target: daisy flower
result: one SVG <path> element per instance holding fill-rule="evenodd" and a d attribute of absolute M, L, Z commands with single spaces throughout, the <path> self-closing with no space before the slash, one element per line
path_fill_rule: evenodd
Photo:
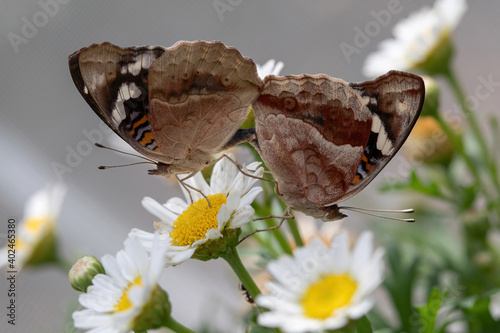
<path fill-rule="evenodd" d="M 124 249 L 118 252 L 116 257 L 105 255 L 101 261 L 106 274 L 96 274 L 92 281 L 92 285 L 87 288 L 87 293 L 79 295 L 79 303 L 86 309 L 73 312 L 74 326 L 83 329 L 90 333 L 104 332 L 109 333 L 123 333 L 138 330 L 161 327 L 166 318 L 170 316 L 170 306 L 167 295 L 157 283 L 161 272 L 164 267 L 164 254 L 166 246 L 159 247 L 158 237 L 155 238 L 151 253 L 151 257 L 138 240 L 129 237 L 124 244 Z"/>
<path fill-rule="evenodd" d="M 409 16 L 406 20 L 398 22 L 393 29 L 394 39 L 385 40 L 381 43 L 378 51 L 368 56 L 362 72 L 369 77 L 375 77 L 394 69 L 411 71 L 417 69 L 426 71 L 430 74 L 439 73 L 444 70 L 452 51 L 450 36 L 460 21 L 467 9 L 467 4 L 465 0 L 436 0 L 433 8 L 425 7 Z"/>
<path fill-rule="evenodd" d="M 269 60 L 265 63 L 265 64 L 261 66 L 257 64 L 258 65 L 256 65 L 259 77 L 262 79 L 269 75 L 273 75 L 278 76 L 280 72 L 284 66 L 284 63 L 280 61 L 278 62 L 277 62 L 273 59 Z"/>
<path fill-rule="evenodd" d="M 295 250 L 294 257 L 284 256 L 268 265 L 268 269 L 275 281 L 268 283 L 269 293 L 258 296 L 256 300 L 257 304 L 270 310 L 259 315 L 258 320 L 259 324 L 266 327 L 277 327 L 286 332 L 313 332 L 337 329 L 346 325 L 350 319 L 358 319 L 367 313 L 372 307 L 374 302 L 370 294 L 381 284 L 383 277 L 382 249 L 373 250 L 372 239 L 372 234 L 368 232 L 361 234 L 351 252 L 350 250 L 348 232 L 343 232 L 334 238 L 329 249 L 318 239 L 311 240 L 308 245 Z"/>
<path fill-rule="evenodd" d="M 10 270 L 19 269 L 26 265 L 34 265 L 54 261 L 56 257 L 56 240 L 55 231 L 56 221 L 62 206 L 66 189 L 61 183 L 56 185 L 48 186 L 44 189 L 37 192 L 28 200 L 24 210 L 24 216 L 20 223 L 16 228 L 15 239 L 10 237 L 7 246 L 0 250 L 0 268 L 8 264 Z M 8 261 L 8 254 L 15 250 L 15 262 Z"/>
<path fill-rule="evenodd" d="M 237 243 L 240 227 L 251 221 L 255 212 L 251 205 L 256 196 L 262 191 L 262 187 L 252 187 L 257 179 L 243 175 L 233 163 L 225 157 L 218 162 L 214 166 L 209 185 L 200 172 L 184 182 L 201 191 L 206 197 L 195 191 L 188 192 L 182 187 L 186 200 L 177 197 L 169 199 L 165 204 L 161 204 L 149 197 L 145 197 L 142 202 L 144 207 L 160 220 L 155 222 L 155 228 L 160 234 L 161 242 L 168 242 L 171 246 L 167 252 L 168 262 L 175 265 L 180 263 L 194 256 L 196 259 L 207 260 L 218 257 L 230 240 Z M 130 234 L 140 239 L 146 247 L 150 247 L 153 234 L 137 229 L 133 229 Z M 259 177 L 263 176 L 263 168 L 259 166 L 261 162 L 255 162 L 242 169 L 248 174 Z"/>
<path fill-rule="evenodd" d="M 319 240 L 326 246 L 330 245 L 333 238 L 344 230 L 342 227 L 342 220 L 327 223 L 304 214 L 300 212 L 294 212 L 294 216 L 304 245 L 306 245 L 314 239 Z M 268 292 L 267 283 L 273 278 L 262 263 L 262 254 L 259 250 L 260 244 L 256 242 L 248 242 L 245 244 L 250 250 L 244 258 L 245 266 L 250 266 L 254 276 L 254 280 L 258 287 L 263 292 Z M 293 251 L 297 247 L 292 235 L 290 233 L 287 237 Z"/>

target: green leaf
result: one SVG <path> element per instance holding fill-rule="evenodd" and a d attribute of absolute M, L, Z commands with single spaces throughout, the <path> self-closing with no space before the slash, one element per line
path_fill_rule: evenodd
<path fill-rule="evenodd" d="M 339 329 L 333 330 L 329 330 L 326 332 L 335 333 L 373 333 L 373 330 L 370 322 L 366 316 L 364 316 L 356 320 L 351 320 L 346 326 Z"/>
<path fill-rule="evenodd" d="M 401 331 L 410 332 L 412 328 L 412 323 L 414 316 L 414 311 L 412 305 L 412 294 L 414 283 L 418 275 L 417 273 L 417 269 L 421 260 L 418 256 L 414 256 L 409 263 L 405 262 L 401 255 L 402 249 L 393 243 L 388 245 L 386 257 L 391 273 L 386 275 L 386 279 L 384 285 L 388 292 L 392 300 L 394 307 L 397 311 L 400 319 Z"/>
<path fill-rule="evenodd" d="M 438 288 L 434 288 L 431 292 L 425 305 L 420 307 L 416 307 L 417 312 L 418 312 L 421 329 L 418 331 L 424 333 L 434 333 L 435 329 L 436 320 L 438 311 L 441 307 L 443 299 L 446 297 L 446 292 L 441 294 Z"/>
<path fill-rule="evenodd" d="M 363 317 L 359 319 L 354 322 L 355 326 L 356 333 L 372 333 L 373 331 L 372 327 L 370 322 L 366 316 L 363 316 Z"/>
<path fill-rule="evenodd" d="M 489 309 L 490 297 L 483 294 L 483 297 L 478 297 L 475 301 L 471 307 L 462 307 L 462 310 L 468 323 L 470 332 L 500 332 L 500 321 L 495 321 L 491 316 Z"/>

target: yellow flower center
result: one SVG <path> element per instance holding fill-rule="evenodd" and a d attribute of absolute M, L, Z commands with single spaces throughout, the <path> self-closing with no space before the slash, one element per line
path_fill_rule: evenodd
<path fill-rule="evenodd" d="M 46 234 L 51 231 L 51 226 L 55 225 L 55 219 L 47 217 L 43 217 L 33 218 L 33 217 L 24 221 L 22 225 L 23 231 L 25 232 L 23 237 L 17 237 L 16 239 L 15 246 L 18 251 L 25 251 L 29 245 L 34 247 L 36 244 L 33 242 L 38 242 L 43 236 L 42 232 Z"/>
<path fill-rule="evenodd" d="M 29 232 L 31 234 L 36 234 L 40 232 L 44 226 L 53 225 L 55 222 L 55 220 L 51 218 L 47 217 L 41 217 L 43 218 L 38 217 L 40 218 L 30 218 L 26 220 L 23 224 L 23 228 Z"/>
<path fill-rule="evenodd" d="M 115 305 L 114 307 L 117 312 L 128 310 L 132 305 L 132 304 L 128 296 L 128 294 L 131 288 L 135 286 L 142 286 L 142 281 L 140 276 L 135 278 L 133 282 L 129 284 L 118 301 Z"/>
<path fill-rule="evenodd" d="M 305 292 L 301 301 L 302 306 L 304 310 L 304 314 L 308 317 L 318 319 L 325 319 L 331 316 L 334 311 L 349 304 L 357 288 L 357 283 L 347 274 L 332 274 L 330 275 L 322 276 L 318 281 L 311 285 L 309 287 Z"/>
<path fill-rule="evenodd" d="M 172 240 L 171 244 L 175 246 L 186 246 L 191 244 L 206 237 L 206 232 L 211 229 L 218 229 L 218 222 L 217 215 L 222 205 L 227 202 L 227 197 L 223 194 L 215 194 L 206 196 L 210 202 L 210 206 L 205 198 L 202 198 L 190 205 L 177 219 L 174 223 L 174 229 L 169 233 Z"/>

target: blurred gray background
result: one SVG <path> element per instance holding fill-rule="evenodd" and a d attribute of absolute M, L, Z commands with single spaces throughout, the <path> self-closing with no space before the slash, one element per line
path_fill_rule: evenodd
<path fill-rule="evenodd" d="M 68 151 L 88 148 L 89 139 L 83 133 L 95 130 L 102 134 L 106 144 L 123 147 L 115 135 L 101 130 L 99 119 L 82 98 L 72 82 L 67 65 L 68 54 L 94 43 L 109 41 L 120 46 L 151 45 L 169 46 L 180 40 L 219 40 L 240 50 L 242 54 L 261 64 L 272 58 L 285 63 L 281 74 L 324 73 L 350 81 L 366 81 L 360 71 L 365 57 L 377 48 L 379 42 L 391 36 L 391 26 L 431 1 L 400 0 L 401 13 L 391 16 L 390 22 L 348 61 L 339 46 L 342 42 L 354 45 L 355 27 L 363 29 L 368 22 L 375 20 L 372 13 L 387 9 L 388 1 L 299 1 L 295 0 L 263 1 L 236 0 L 134 1 L 61 0 L 54 6 L 55 1 L 1 1 L 0 14 L 0 183 L 0 233 L 6 233 L 5 223 L 10 216 L 21 220 L 25 202 L 33 192 L 60 178 L 67 184 L 68 192 L 58 226 L 63 256 L 70 261 L 87 254 L 101 256 L 106 253 L 116 254 L 132 226 L 151 231 L 154 217 L 141 207 L 141 199 L 147 195 L 163 202 L 180 192 L 174 183 L 146 174 L 147 165 L 99 172 L 96 166 L 122 164 L 136 160 L 92 147 L 72 165 L 67 164 Z M 175 318 L 196 330 L 208 319 L 221 331 L 234 332 L 236 312 L 245 309 L 237 281 L 224 262 L 219 260 L 206 263 L 189 261 L 164 273 L 162 284 L 170 294 Z M 54 267 L 40 270 L 27 269 L 18 277 L 17 326 L 6 325 L 4 311 L 0 310 L 0 332 L 69 332 L 64 323 L 78 295 L 70 287 L 65 274 Z M 479 83 L 478 78 L 492 75 L 493 81 L 500 81 L 499 3 L 495 0 L 469 2 L 469 9 L 454 35 L 457 48 L 455 66 L 468 92 L 472 94 Z M 395 197 L 388 195 L 371 196 L 385 176 L 383 171 L 380 177 L 348 204 L 366 207 L 391 208 L 406 208 L 393 204 Z M 479 108 L 482 116 L 498 110 L 500 98 L 496 90 L 489 98 L 480 102 Z M 40 26 L 15 47 L 7 37 L 13 33 L 21 37 L 23 25 L 37 20 Z M 4 309 L 7 300 L 5 279 L 0 280 L 0 308 Z M 363 216 L 355 215 L 343 222 L 347 228 L 363 220 Z M 66 173 L 57 175 L 53 168 L 54 162 L 69 166 Z M 452 108 L 452 102 L 445 90 L 442 99 L 445 108 Z M 397 171 L 400 161 L 395 158 L 388 169 Z"/>

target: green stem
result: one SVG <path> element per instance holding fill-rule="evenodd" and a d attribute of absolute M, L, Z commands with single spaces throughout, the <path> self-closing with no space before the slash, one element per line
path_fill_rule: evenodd
<path fill-rule="evenodd" d="M 164 326 L 170 329 L 174 332 L 179 333 L 195 333 L 195 332 L 188 328 L 184 326 L 171 317 L 170 317 L 165 321 Z"/>
<path fill-rule="evenodd" d="M 280 229 L 274 229 L 270 231 L 272 235 L 276 240 L 280 246 L 283 252 L 288 254 L 292 254 L 291 248 L 286 238 L 283 234 L 280 227 Z M 269 203 L 262 205 L 254 202 L 253 206 L 257 215 L 261 217 L 271 216 L 271 210 L 270 205 L 271 199 L 264 201 Z M 271 219 L 267 219 L 264 222 L 266 228 L 276 227 L 276 223 Z M 265 200 L 268 196 L 265 190 L 264 191 Z M 267 188 L 263 185 L 264 189 Z M 268 245 L 271 246 L 271 244 Z"/>
<path fill-rule="evenodd" d="M 241 260 L 235 247 L 228 247 L 226 252 L 221 256 L 231 267 L 240 280 L 243 285 L 250 295 L 254 298 L 261 293 L 261 292 L 244 266 Z"/>
<path fill-rule="evenodd" d="M 297 247 L 302 247 L 304 244 L 299 231 L 297 221 L 294 219 L 289 219 L 287 220 L 290 232 L 291 232 L 294 239 L 295 243 Z"/>
<path fill-rule="evenodd" d="M 461 156 L 464 160 L 473 176 L 477 184 L 480 185 L 481 183 L 481 179 L 477 169 L 477 167 L 470 157 L 465 152 L 461 138 L 455 134 L 455 133 L 450 127 L 448 123 L 442 118 L 440 113 L 437 113 L 435 117 L 442 129 L 445 133 L 449 139 L 454 148 Z"/>
<path fill-rule="evenodd" d="M 288 241 L 284 235 L 281 231 L 281 228 L 277 229 L 275 229 L 271 230 L 271 231 L 283 250 L 286 254 L 292 255 L 292 250 Z M 266 220 L 266 224 L 268 228 L 275 227 L 276 223 L 275 222 L 270 220 Z"/>
<path fill-rule="evenodd" d="M 467 100 L 467 96 L 465 95 L 464 91 L 460 85 L 454 72 L 449 66 L 444 73 L 444 75 L 452 89 L 455 96 L 462 107 L 463 111 L 474 136 L 476 140 L 479 144 L 483 155 L 485 158 L 487 167 L 492 177 L 493 182 L 498 192 L 500 193 L 500 181 L 498 175 L 498 171 L 496 167 L 496 162 L 489 150 L 488 145 L 474 113 Z"/>

